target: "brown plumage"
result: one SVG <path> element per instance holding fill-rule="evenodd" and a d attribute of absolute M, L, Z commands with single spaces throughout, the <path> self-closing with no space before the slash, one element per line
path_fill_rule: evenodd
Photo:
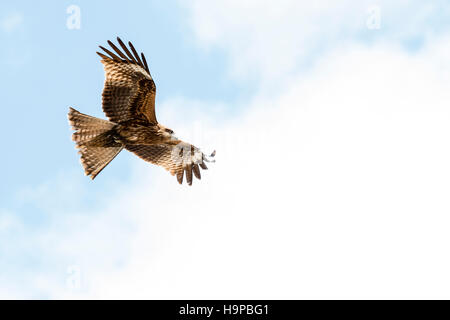
<path fill-rule="evenodd" d="M 122 51 L 109 40 L 108 43 L 114 52 L 100 46 L 106 54 L 98 52 L 105 70 L 105 83 L 102 95 L 102 102 L 103 110 L 109 121 L 83 114 L 72 108 L 69 109 L 69 122 L 74 131 L 72 138 L 75 142 L 81 156 L 81 162 L 87 175 L 94 179 L 114 158 L 124 147 L 146 161 L 163 167 L 177 177 L 178 182 L 182 184 L 184 175 L 188 184 L 192 185 L 192 177 L 201 178 L 200 168 L 207 170 L 206 162 L 212 161 L 196 147 L 190 144 L 177 139 L 174 135 L 172 130 L 158 123 L 156 118 L 155 107 L 156 86 L 152 78 L 144 55 L 139 56 L 133 45 L 129 42 L 130 50 L 118 37 L 117 39 Z"/>

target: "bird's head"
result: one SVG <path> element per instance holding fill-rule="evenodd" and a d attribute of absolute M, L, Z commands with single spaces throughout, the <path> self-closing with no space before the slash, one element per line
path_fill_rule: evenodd
<path fill-rule="evenodd" d="M 159 131 L 158 129 L 158 131 L 160 135 L 165 139 L 163 140 L 169 140 L 167 141 L 173 140 L 177 140 L 176 135 L 175 137 L 174 131 L 160 124 L 158 124 Z"/>

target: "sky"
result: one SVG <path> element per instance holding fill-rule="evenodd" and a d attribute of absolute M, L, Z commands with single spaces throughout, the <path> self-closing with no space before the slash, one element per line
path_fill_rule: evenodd
<path fill-rule="evenodd" d="M 450 258 L 448 254 L 450 218 L 450 125 L 450 84 L 450 4 L 446 1 L 328 1 L 176 0 L 170 1 L 143 1 L 126 7 L 119 1 L 47 1 L 38 5 L 28 0 L 0 4 L 0 77 L 3 120 L 0 130 L 3 150 L 0 192 L 0 297 L 8 299 L 318 299 L 450 299 Z M 178 184 L 174 176 L 123 151 L 94 181 L 84 176 L 66 119 L 69 106 L 102 119 L 101 101 L 104 73 L 95 50 L 119 36 L 144 52 L 157 87 L 156 112 L 159 121 L 206 152 L 217 150 L 216 162 L 191 187 Z"/>

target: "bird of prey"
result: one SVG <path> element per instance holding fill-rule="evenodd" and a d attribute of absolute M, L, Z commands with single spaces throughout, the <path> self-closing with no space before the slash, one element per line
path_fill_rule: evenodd
<path fill-rule="evenodd" d="M 175 137 L 174 131 L 158 123 L 155 112 L 155 102 L 156 88 L 143 53 L 139 56 L 132 43 L 128 41 L 129 49 L 120 38 L 116 38 L 123 51 L 110 41 L 108 43 L 114 52 L 100 46 L 104 53 L 97 52 L 101 59 L 105 72 L 105 82 L 102 97 L 102 108 L 109 121 L 83 114 L 73 108 L 69 108 L 68 118 L 74 132 L 72 136 L 81 157 L 81 162 L 87 175 L 94 179 L 124 148 L 150 163 L 161 166 L 177 177 L 178 182 L 182 185 L 184 174 L 188 184 L 192 186 L 193 174 L 196 178 L 201 179 L 200 168 L 207 170 L 206 162 L 215 162 L 211 159 L 215 154 L 215 150 L 210 156 L 206 156 L 200 149 Z"/>

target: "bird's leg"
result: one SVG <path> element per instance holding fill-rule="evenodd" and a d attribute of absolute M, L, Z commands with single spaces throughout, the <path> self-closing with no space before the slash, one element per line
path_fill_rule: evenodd
<path fill-rule="evenodd" d="M 214 163 L 215 161 L 215 159 L 211 159 L 215 157 L 216 152 L 215 150 L 208 156 L 203 154 L 203 161 L 210 162 L 210 163 Z"/>

